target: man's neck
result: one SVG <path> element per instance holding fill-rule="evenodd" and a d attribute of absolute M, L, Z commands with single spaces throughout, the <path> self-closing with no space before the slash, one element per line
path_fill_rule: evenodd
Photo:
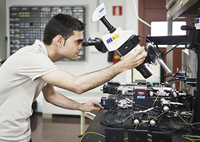
<path fill-rule="evenodd" d="M 56 50 L 57 49 L 52 46 L 54 45 L 48 45 L 44 44 L 47 50 L 48 57 L 49 57 L 52 62 L 55 62 L 61 59 L 57 53 Z"/>

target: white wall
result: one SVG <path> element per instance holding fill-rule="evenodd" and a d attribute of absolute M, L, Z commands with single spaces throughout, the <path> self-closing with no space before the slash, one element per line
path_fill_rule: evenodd
<path fill-rule="evenodd" d="M 115 27 L 120 27 L 125 30 L 134 30 L 138 33 L 138 24 L 133 7 L 133 5 L 132 0 L 83 0 L 47 0 L 33 0 L 35 1 L 27 0 L 6 0 L 6 25 L 9 25 L 9 7 L 12 6 L 68 6 L 85 6 L 86 8 L 86 36 L 100 35 L 104 34 L 108 32 L 106 28 L 101 22 L 97 22 L 93 23 L 91 21 L 92 14 L 94 10 L 97 6 L 103 2 L 104 2 L 106 9 L 107 13 L 106 17 L 109 22 Z M 108 53 L 104 54 L 98 52 L 94 52 L 94 49 L 93 51 L 91 46 L 86 49 L 86 61 L 83 62 L 79 61 L 60 61 L 56 63 L 57 66 L 62 69 L 72 73 L 73 74 L 78 76 L 79 75 L 97 70 L 104 68 L 108 66 L 112 65 L 112 63 L 107 62 L 107 54 Z M 125 82 L 131 82 L 131 71 L 127 71 L 119 75 L 113 79 L 114 81 Z M 112 6 L 121 6 L 123 7 L 122 16 L 112 16 Z M 38 111 L 41 111 L 42 103 L 42 95 L 40 95 L 37 100 L 39 102 L 39 106 Z M 9 41 L 9 26 L 6 27 L 6 28 L 8 40 Z M 95 92 L 99 92 L 99 87 L 92 90 L 91 91 Z M 7 49 L 9 54 L 9 42 L 8 43 L 8 47 Z M 137 2 L 139 0 L 135 0 L 137 4 Z"/>
<path fill-rule="evenodd" d="M 134 9 L 133 1 L 135 1 L 137 8 L 138 6 L 138 0 L 127 0 L 126 3 L 126 30 L 135 30 L 135 33 L 137 36 L 138 32 L 138 19 L 135 17 L 137 17 L 136 14 L 138 13 L 138 9 Z M 130 70 L 126 72 L 126 81 L 128 82 L 132 82 L 132 74 L 131 70 Z M 135 12 L 136 10 L 137 12 L 137 13 Z"/>

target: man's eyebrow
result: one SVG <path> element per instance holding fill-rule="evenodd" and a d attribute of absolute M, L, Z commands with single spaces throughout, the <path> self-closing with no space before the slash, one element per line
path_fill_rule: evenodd
<path fill-rule="evenodd" d="M 80 43 L 81 41 L 82 43 L 83 39 L 77 39 L 76 41 Z"/>
<path fill-rule="evenodd" d="M 78 41 L 83 41 L 83 39 L 78 39 Z"/>

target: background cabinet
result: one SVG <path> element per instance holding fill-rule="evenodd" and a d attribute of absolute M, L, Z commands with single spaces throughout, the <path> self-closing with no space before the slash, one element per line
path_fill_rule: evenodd
<path fill-rule="evenodd" d="M 85 7 L 81 6 L 75 6 L 55 7 L 48 7 L 44 6 L 46 7 L 10 7 L 10 55 L 11 55 L 21 48 L 25 47 L 26 46 L 32 45 L 36 39 L 38 39 L 43 42 L 43 36 L 45 27 L 47 23 L 50 19 L 52 17 L 56 14 L 62 13 L 64 14 L 68 14 L 78 19 L 84 23 L 85 23 Z M 78 60 L 81 61 L 85 60 L 85 50 L 83 50 L 79 53 L 78 58 Z"/>
<path fill-rule="evenodd" d="M 4 60 L 6 57 L 6 27 L 5 29 L 6 25 L 6 10 L 5 5 L 6 1 L 4 0 L 0 0 L 0 20 L 1 18 L 0 27 L 0 34 L 1 32 L 0 37 L 0 60 Z"/>

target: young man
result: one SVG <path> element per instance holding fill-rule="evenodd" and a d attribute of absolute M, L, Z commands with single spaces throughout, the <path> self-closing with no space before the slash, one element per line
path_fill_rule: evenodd
<path fill-rule="evenodd" d="M 146 54 L 147 53 L 141 54 L 145 48 L 142 48 L 133 53 L 131 53 L 115 64 L 104 69 L 79 76 L 75 76 L 63 70 L 59 69 L 55 66 L 54 62 L 58 61 L 63 58 L 66 58 L 70 60 L 77 60 L 77 56 L 81 50 L 83 50 L 82 42 L 83 36 L 84 24 L 78 20 L 68 15 L 58 14 L 53 17 L 48 23 L 45 28 L 43 42 L 36 40 L 32 46 L 24 47 L 8 58 L 6 62 L 0 67 L 0 85 L 1 83 L 0 92 L 0 142 L 9 141 L 15 141 L 26 142 L 30 141 L 31 133 L 29 117 L 32 115 L 32 111 L 31 107 L 33 102 L 42 90 L 42 92 L 46 101 L 60 107 L 67 109 L 85 111 L 100 110 L 93 105 L 99 105 L 96 100 L 92 100 L 84 104 L 80 104 L 67 98 L 54 90 L 53 86 L 55 86 L 80 94 L 105 83 L 124 71 L 136 67 L 144 61 Z"/>

